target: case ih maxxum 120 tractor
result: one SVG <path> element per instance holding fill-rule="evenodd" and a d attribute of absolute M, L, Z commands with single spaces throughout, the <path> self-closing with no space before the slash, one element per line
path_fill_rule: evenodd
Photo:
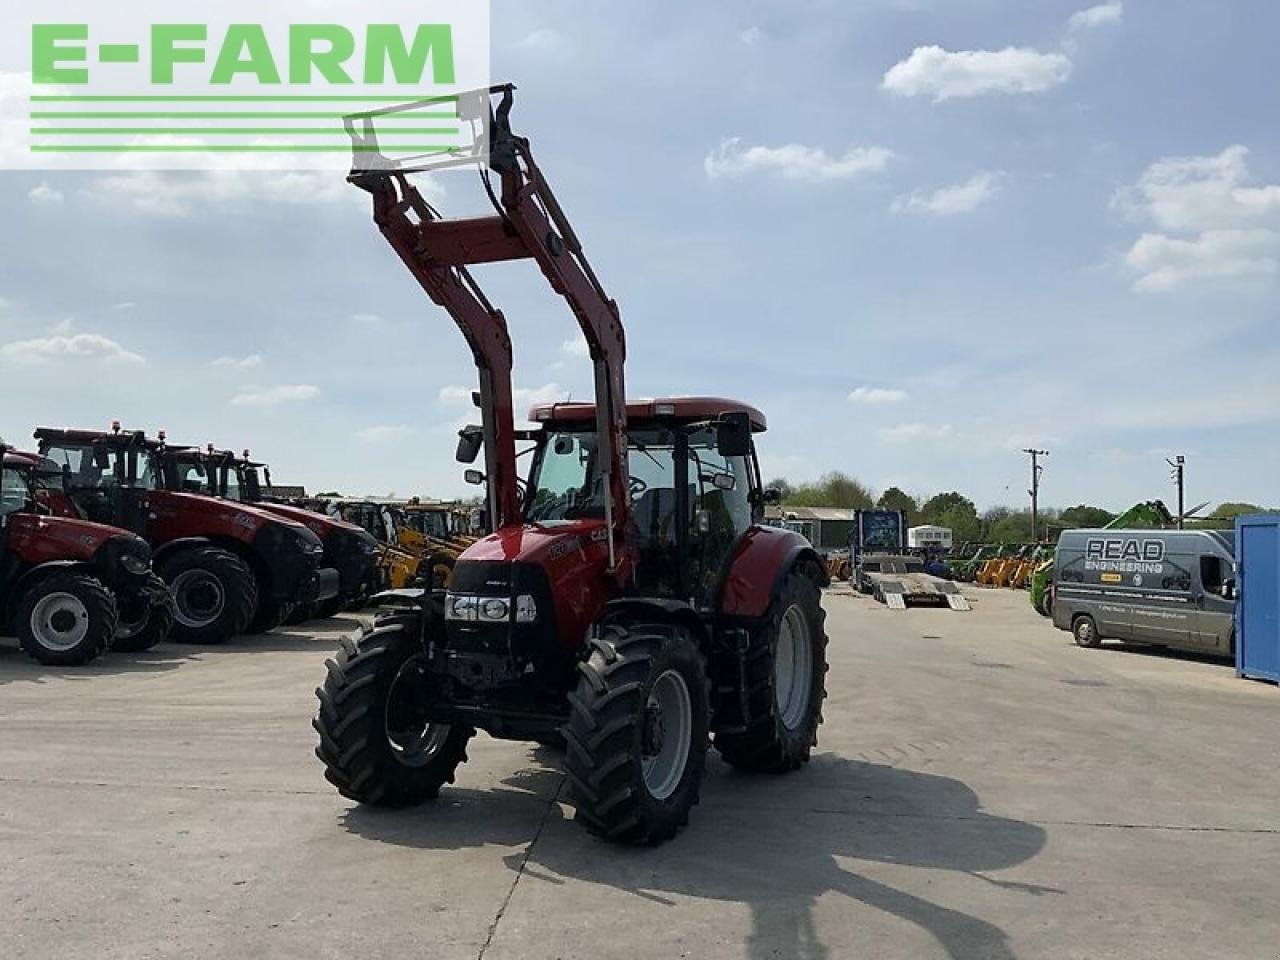
<path fill-rule="evenodd" d="M 166 638 L 171 623 L 168 589 L 151 571 L 151 550 L 145 541 L 128 531 L 81 520 L 48 515 L 49 508 L 41 502 L 38 479 L 39 456 L 13 452 L 0 443 L 0 632 L 15 631 L 24 652 L 45 665 L 82 665 L 110 648 L 131 651 L 145 650 Z"/>
<path fill-rule="evenodd" d="M 524 139 L 508 126 L 512 86 L 460 97 L 460 114 L 490 113 L 489 142 L 477 142 L 474 157 L 500 178 L 492 217 L 443 220 L 407 177 L 439 163 L 369 170 L 374 115 L 348 121 L 362 149 L 350 180 L 371 194 L 375 222 L 425 291 L 461 327 L 479 370 L 482 431 L 464 434 L 457 451 L 464 462 L 484 450 L 486 470 L 468 478 L 485 485 L 495 532 L 462 552 L 445 591 L 403 591 L 384 602 L 400 602 L 329 662 L 315 723 L 328 779 L 347 797 L 370 804 L 407 805 L 431 798 L 454 774 L 477 727 L 499 738 L 565 741 L 565 764 L 579 820 L 595 833 L 619 842 L 656 844 L 676 834 L 698 799 L 709 744 L 738 769 L 773 772 L 795 770 L 808 759 L 822 717 L 826 640 L 820 596 L 825 570 L 809 543 L 793 532 L 762 525 L 763 506 L 772 497 L 761 487 L 752 434 L 766 428 L 763 415 L 745 404 L 712 398 L 671 398 L 627 404 L 624 392 L 625 345 L 619 312 L 596 278 Z M 585 336 L 595 373 L 595 404 L 539 405 L 532 414 L 540 429 L 517 432 L 512 409 L 512 349 L 504 316 L 488 302 L 468 270 L 469 265 L 530 258 L 570 306 Z M 534 444 L 527 482 L 517 483 L 516 439 Z"/>
<path fill-rule="evenodd" d="M 165 475 L 173 478 L 173 489 L 199 492 L 246 504 L 304 525 L 319 537 L 324 547 L 322 564 L 339 572 L 338 594 L 319 602 L 300 604 L 286 617 L 286 622 L 299 623 L 314 616 L 329 617 L 345 609 L 360 609 L 379 588 L 378 560 L 380 549 L 376 540 L 361 527 L 299 507 L 267 501 L 263 489 L 270 489 L 270 471 L 267 464 L 253 461 L 247 450 L 239 458 L 231 450 L 218 450 L 209 445 L 202 451 L 195 448 L 166 447 Z"/>
<path fill-rule="evenodd" d="M 40 428 L 34 432 L 42 453 L 63 470 L 67 492 L 79 517 L 130 529 L 152 544 L 156 570 L 172 590 L 174 605 L 174 639 L 199 643 L 221 643 L 238 634 L 263 632 L 278 625 L 294 603 L 323 601 L 337 594 L 338 572 L 321 566 L 322 546 L 318 537 L 303 525 L 250 506 L 174 489 L 173 475 L 165 476 L 163 439 L 149 440 L 142 431 L 121 431 L 115 423 L 110 432 Z"/>

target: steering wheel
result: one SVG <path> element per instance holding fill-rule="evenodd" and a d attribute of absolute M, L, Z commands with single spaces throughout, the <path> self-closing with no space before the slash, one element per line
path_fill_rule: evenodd
<path fill-rule="evenodd" d="M 633 497 L 641 493 L 648 488 L 647 482 L 640 478 L 635 476 L 630 476 L 629 480 L 630 492 Z"/>

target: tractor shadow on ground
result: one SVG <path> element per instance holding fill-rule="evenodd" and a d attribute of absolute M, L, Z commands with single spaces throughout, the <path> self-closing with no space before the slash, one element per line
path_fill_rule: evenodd
<path fill-rule="evenodd" d="M 195 659 L 206 659 L 235 654 L 249 656 L 256 652 L 328 651 L 337 649 L 341 637 L 357 629 L 361 625 L 355 620 L 333 619 L 312 622 L 296 627 L 282 627 L 268 633 L 238 636 L 223 644 L 188 644 L 166 641 L 145 652 L 107 652 L 88 665 L 73 667 L 45 666 L 30 658 L 22 651 L 16 638 L 0 636 L 0 686 L 15 682 L 41 683 L 51 679 L 88 680 L 98 676 L 126 674 L 150 674 L 178 669 Z"/>
<path fill-rule="evenodd" d="M 1028 902 L 1060 890 L 995 879 L 984 874 L 1026 863 L 1043 849 L 1046 833 L 1037 825 L 984 813 L 975 792 L 959 780 L 877 764 L 851 761 L 829 754 L 815 757 L 807 770 L 785 778 L 742 775 L 717 762 L 711 763 L 702 806 L 695 810 L 689 829 L 658 849 L 609 847 L 566 819 L 562 776 L 552 769 L 530 767 L 506 779 L 502 788 L 489 792 L 455 789 L 443 793 L 436 806 L 396 812 L 352 807 L 343 817 L 346 829 L 378 841 L 426 849 L 525 844 L 524 850 L 505 859 L 526 884 L 562 885 L 570 879 L 616 888 L 665 908 L 677 908 L 676 896 L 745 904 L 750 909 L 751 927 L 746 939 L 748 957 L 826 960 L 852 955 L 853 945 L 833 950 L 823 942 L 813 916 L 817 899 L 837 894 L 908 922 L 931 935 L 951 958 L 1014 958 L 1006 933 L 990 921 L 903 891 L 841 863 L 840 859 L 932 871 L 954 871 Z M 535 758 L 554 765 L 559 758 L 542 749 Z M 539 801 L 546 819 L 536 828 Z M 530 889 L 529 897 L 556 896 Z"/>

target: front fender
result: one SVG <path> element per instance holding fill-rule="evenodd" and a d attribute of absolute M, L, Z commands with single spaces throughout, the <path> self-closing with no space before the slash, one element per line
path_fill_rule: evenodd
<path fill-rule="evenodd" d="M 25 571 L 18 577 L 8 595 L 4 619 L 7 623 L 11 618 L 19 600 L 29 587 L 44 577 L 56 572 L 82 572 L 97 579 L 101 577 L 89 561 L 57 560 L 41 563 Z"/>
<path fill-rule="evenodd" d="M 722 616 L 756 618 L 764 616 L 786 577 L 798 564 L 811 563 L 819 575 L 818 584 L 823 587 L 828 584 L 825 567 L 816 551 L 806 539 L 796 532 L 774 527 L 754 526 L 737 543 L 720 587 L 717 608 Z"/>

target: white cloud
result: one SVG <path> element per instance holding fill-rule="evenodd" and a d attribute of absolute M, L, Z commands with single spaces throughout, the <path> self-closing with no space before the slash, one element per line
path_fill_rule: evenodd
<path fill-rule="evenodd" d="M 320 395 L 319 387 L 307 384 L 281 385 L 264 388 L 247 388 L 234 395 L 230 402 L 237 406 L 262 407 L 276 406 L 283 403 L 308 401 L 314 399 Z"/>
<path fill-rule="evenodd" d="M 955 433 L 954 428 L 949 424 L 929 424 L 916 422 L 903 424 L 884 428 L 878 431 L 878 436 L 886 442 L 897 443 L 938 440 L 949 438 Z"/>
<path fill-rule="evenodd" d="M 1071 59 L 1060 53 L 1042 53 L 1029 48 L 1009 47 L 996 51 L 948 51 L 938 45 L 916 47 L 909 57 L 890 68 L 883 77 L 882 86 L 888 92 L 903 96 L 931 95 L 935 103 L 955 98 L 972 97 L 990 93 L 1013 94 L 1042 92 L 1066 82 L 1072 70 Z"/>
<path fill-rule="evenodd" d="M 1280 228 L 1280 185 L 1249 186 L 1251 177 L 1247 166 L 1248 148 L 1237 144 L 1228 147 L 1215 156 L 1162 158 L 1146 169 L 1135 186 L 1118 191 L 1114 204 L 1135 219 L 1152 221 L 1162 229 L 1173 231 L 1199 230 L 1264 223 L 1274 228 Z"/>
<path fill-rule="evenodd" d="M 704 170 L 709 179 L 740 177 L 758 173 L 773 174 L 789 180 L 817 182 L 847 179 L 884 170 L 895 154 L 884 147 L 851 147 L 838 157 L 831 157 L 823 148 L 792 144 L 777 147 L 757 146 L 744 147 L 738 137 L 723 141 L 717 150 L 709 154 L 704 161 Z"/>
<path fill-rule="evenodd" d="M 1143 234 L 1125 256 L 1126 264 L 1140 275 L 1133 286 L 1139 292 L 1165 292 L 1206 286 L 1240 288 L 1258 287 L 1274 282 L 1280 275 L 1280 235 L 1273 231 L 1262 229 L 1205 230 L 1193 239 L 1182 239 L 1161 234 Z"/>
<path fill-rule="evenodd" d="M 517 407 L 564 401 L 566 397 L 566 391 L 556 383 L 548 383 L 541 386 L 532 388 L 514 388 L 513 393 L 513 401 Z"/>
<path fill-rule="evenodd" d="M 532 31 L 515 44 L 515 48 L 550 57 L 563 55 L 567 53 L 571 45 L 565 35 L 551 28 L 540 28 Z"/>
<path fill-rule="evenodd" d="M 909 396 L 906 390 L 861 386 L 854 389 L 848 396 L 849 401 L 858 404 L 875 406 L 899 403 L 907 400 Z"/>
<path fill-rule="evenodd" d="M 144 356 L 126 349 L 116 341 L 98 334 L 84 333 L 69 335 L 59 333 L 52 336 L 11 342 L 0 347 L 0 357 L 18 362 L 37 363 L 63 358 L 80 358 L 97 360 L 108 363 L 142 364 L 146 362 Z"/>
<path fill-rule="evenodd" d="M 62 191 L 52 187 L 46 181 L 42 181 L 39 185 L 31 189 L 28 194 L 29 201 L 38 205 L 52 206 L 62 204 L 65 200 L 65 196 Z"/>
<path fill-rule="evenodd" d="M 981 172 L 962 183 L 949 186 L 930 192 L 914 191 L 910 194 L 898 197 L 893 203 L 891 208 L 894 213 L 909 212 L 931 214 L 937 216 L 950 216 L 973 211 L 996 195 L 999 190 L 1000 173 Z"/>
<path fill-rule="evenodd" d="M 561 352 L 568 356 L 582 358 L 590 357 L 589 347 L 584 336 L 578 336 L 563 341 L 561 345 Z"/>
<path fill-rule="evenodd" d="M 1073 32 L 1094 28 L 1103 25 L 1121 21 L 1123 16 L 1123 3 L 1117 0 L 1113 2 L 1108 2 L 1096 5 L 1072 14 L 1068 21 L 1068 31 Z"/>
<path fill-rule="evenodd" d="M 140 171 L 106 175 L 95 179 L 88 192 L 93 199 L 154 216 L 185 217 L 216 210 L 221 214 L 250 213 L 263 205 L 312 207 L 316 205 L 334 203 L 367 204 L 358 191 L 333 171 L 214 169 L 194 172 Z M 429 200 L 438 201 L 443 193 L 438 181 L 429 176 L 415 177 L 415 184 Z"/>
<path fill-rule="evenodd" d="M 351 320 L 355 323 L 366 326 L 382 326 L 385 322 L 384 318 L 377 314 L 373 313 L 357 313 L 352 315 Z"/>
<path fill-rule="evenodd" d="M 1280 185 L 1253 185 L 1247 163 L 1248 149 L 1235 144 L 1212 156 L 1163 158 L 1150 165 L 1133 186 L 1118 191 L 1112 204 L 1135 221 L 1153 223 L 1160 231 L 1141 234 L 1124 257 L 1126 265 L 1138 275 L 1133 287 L 1140 292 L 1167 292 L 1195 285 L 1249 289 L 1274 282 L 1280 275 Z"/>
<path fill-rule="evenodd" d="M 474 388 L 457 385 L 447 385 L 440 388 L 438 395 L 438 402 L 444 406 L 471 406 Z"/>
<path fill-rule="evenodd" d="M 360 440 L 373 443 L 386 442 L 403 438 L 413 432 L 412 428 L 406 425 L 375 425 L 357 431 L 356 436 Z"/>
<path fill-rule="evenodd" d="M 738 33 L 738 38 L 741 43 L 750 46 L 755 45 L 765 38 L 766 34 L 760 27 L 754 25 Z"/>
<path fill-rule="evenodd" d="M 263 357 L 257 353 L 240 358 L 229 356 L 221 356 L 211 362 L 212 366 L 224 368 L 233 368 L 243 370 L 255 369 L 263 364 Z"/>

